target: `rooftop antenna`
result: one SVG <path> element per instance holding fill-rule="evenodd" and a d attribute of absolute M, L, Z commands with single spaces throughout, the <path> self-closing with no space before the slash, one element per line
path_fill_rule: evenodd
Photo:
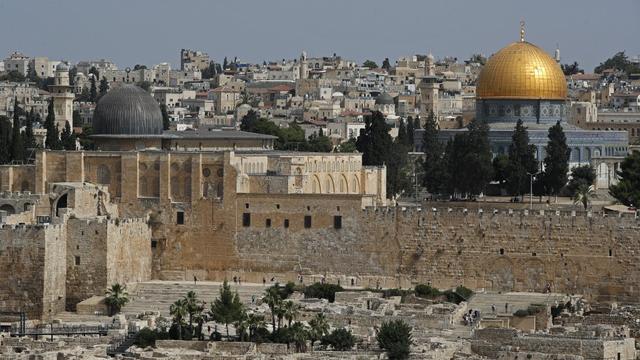
<path fill-rule="evenodd" d="M 526 21 L 522 20 L 520 22 L 520 41 L 522 42 L 526 41 L 524 40 L 525 32 L 525 22 Z"/>

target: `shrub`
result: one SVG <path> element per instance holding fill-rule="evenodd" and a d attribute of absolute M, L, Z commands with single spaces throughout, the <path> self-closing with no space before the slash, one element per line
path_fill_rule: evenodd
<path fill-rule="evenodd" d="M 390 360 L 400 360 L 409 358 L 410 348 L 412 341 L 411 327 L 401 320 L 393 320 L 395 321 L 384 322 L 381 326 L 376 337 L 380 348 L 385 349 Z"/>
<path fill-rule="evenodd" d="M 342 287 L 338 285 L 330 284 L 315 283 L 311 285 L 304 288 L 304 294 L 305 298 L 319 298 L 326 299 L 330 302 L 335 302 L 335 293 L 343 291 Z"/>
<path fill-rule="evenodd" d="M 436 288 L 430 286 L 428 285 L 420 284 L 415 287 L 415 292 L 416 296 L 426 298 L 434 298 L 441 295 L 441 292 Z"/>
<path fill-rule="evenodd" d="M 465 300 L 465 301 L 472 297 L 474 293 L 472 290 L 467 288 L 463 286 L 458 286 L 455 291 L 456 291 L 456 293 L 463 297 Z"/>
<path fill-rule="evenodd" d="M 155 348 L 155 343 L 158 337 L 156 331 L 152 330 L 146 326 L 138 332 L 134 344 L 139 347 L 144 348 L 151 346 Z"/>
<path fill-rule="evenodd" d="M 525 310 L 521 309 L 516 311 L 513 315 L 517 317 L 522 317 L 535 315 L 541 312 L 545 309 L 545 306 L 540 304 L 532 304 Z"/>
<path fill-rule="evenodd" d="M 387 298 L 391 297 L 398 296 L 402 297 L 403 301 L 406 296 L 411 294 L 413 292 L 410 290 L 405 290 L 394 288 L 396 289 L 386 289 L 382 291 L 383 297 L 383 298 Z"/>
<path fill-rule="evenodd" d="M 321 341 L 321 344 L 331 346 L 332 349 L 336 351 L 347 351 L 353 348 L 355 344 L 355 338 L 350 331 L 343 328 L 333 330 L 330 334 L 324 336 Z"/>

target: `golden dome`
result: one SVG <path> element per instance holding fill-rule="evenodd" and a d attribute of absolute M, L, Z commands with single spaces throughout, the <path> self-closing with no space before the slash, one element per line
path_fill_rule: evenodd
<path fill-rule="evenodd" d="M 565 100 L 567 96 L 567 84 L 563 73 L 560 67 L 552 57 L 543 50 L 533 44 L 523 41 L 508 45 L 489 58 L 479 75 L 476 93 L 477 99 L 530 99 Z"/>

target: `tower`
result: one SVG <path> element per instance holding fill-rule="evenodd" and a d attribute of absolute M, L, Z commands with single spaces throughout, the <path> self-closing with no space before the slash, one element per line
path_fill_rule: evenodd
<path fill-rule="evenodd" d="M 434 58 L 433 56 L 430 52 L 425 58 L 424 77 L 430 76 L 435 76 L 435 71 Z"/>
<path fill-rule="evenodd" d="M 437 121 L 439 110 L 438 104 L 439 102 L 439 85 L 437 77 L 435 75 L 435 70 L 434 57 L 430 52 L 425 58 L 424 76 L 419 86 L 420 92 L 421 116 L 427 117 L 432 111 Z"/>
<path fill-rule="evenodd" d="M 67 121 L 72 128 L 73 126 L 73 105 L 74 95 L 69 80 L 69 68 L 67 64 L 62 62 L 56 66 L 54 84 L 50 86 L 50 90 L 54 105 L 56 125 L 59 131 L 63 130 Z"/>
<path fill-rule="evenodd" d="M 299 70 L 299 79 L 307 79 L 308 75 L 308 70 L 307 55 L 305 51 L 303 51 L 300 56 L 299 63 L 300 61 Z"/>

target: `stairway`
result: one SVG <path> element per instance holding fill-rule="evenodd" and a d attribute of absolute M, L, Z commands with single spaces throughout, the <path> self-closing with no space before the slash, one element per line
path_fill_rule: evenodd
<path fill-rule="evenodd" d="M 509 304 L 507 314 L 513 314 L 516 310 L 524 309 L 533 304 L 555 305 L 556 301 L 559 303 L 569 301 L 566 295 L 554 293 L 540 293 L 510 292 L 504 293 L 489 292 L 477 293 L 469 300 L 468 309 L 480 310 L 481 314 L 486 315 L 492 315 L 491 304 L 496 305 L 496 314 L 505 314 L 505 303 Z"/>
<path fill-rule="evenodd" d="M 134 292 L 130 294 L 130 302 L 120 311 L 124 314 L 133 315 L 149 311 L 158 311 L 162 316 L 169 317 L 169 307 L 177 300 L 183 297 L 190 291 L 195 291 L 199 299 L 206 302 L 206 308 L 208 309 L 211 302 L 219 296 L 221 284 L 220 282 L 212 282 L 198 281 L 195 286 L 193 282 L 181 281 L 151 281 L 147 282 L 138 283 Z M 230 283 L 232 291 L 237 291 L 242 302 L 246 304 L 250 304 L 253 295 L 256 299 L 261 298 L 267 286 L 260 284 L 252 284 L 244 283 L 241 285 Z"/>

